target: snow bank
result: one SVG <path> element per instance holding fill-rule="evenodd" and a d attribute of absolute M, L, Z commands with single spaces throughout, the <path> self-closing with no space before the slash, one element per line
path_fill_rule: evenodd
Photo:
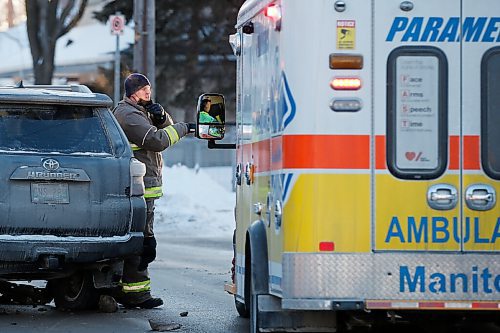
<path fill-rule="evenodd" d="M 235 193 L 231 189 L 232 167 L 198 168 L 192 169 L 179 165 L 163 168 L 163 188 L 164 196 L 156 201 L 154 233 L 160 234 L 222 237 L 232 237 L 234 226 Z"/>

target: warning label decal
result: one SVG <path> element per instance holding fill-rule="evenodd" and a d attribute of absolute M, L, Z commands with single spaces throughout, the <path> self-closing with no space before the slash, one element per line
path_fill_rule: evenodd
<path fill-rule="evenodd" d="M 356 29 L 355 24 L 355 20 L 337 20 L 337 49 L 355 49 L 355 33 Z"/>

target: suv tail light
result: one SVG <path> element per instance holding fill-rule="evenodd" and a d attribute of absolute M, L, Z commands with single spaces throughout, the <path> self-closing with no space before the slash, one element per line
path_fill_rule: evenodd
<path fill-rule="evenodd" d="M 130 190 L 130 196 L 140 196 L 144 195 L 145 189 L 144 182 L 143 178 L 146 173 L 146 168 L 145 164 L 141 162 L 134 158 L 132 158 L 130 164 L 131 183 Z"/>

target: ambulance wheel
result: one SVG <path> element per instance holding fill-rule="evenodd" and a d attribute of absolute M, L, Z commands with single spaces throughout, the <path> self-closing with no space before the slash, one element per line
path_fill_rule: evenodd
<path fill-rule="evenodd" d="M 58 279 L 48 281 L 48 286 L 49 292 L 53 295 L 55 304 L 57 309 L 65 311 L 74 311 L 96 309 L 98 305 L 99 297 L 99 293 L 94 287 L 92 275 L 90 272 L 77 272 L 66 278 Z"/>
<path fill-rule="evenodd" d="M 250 315 L 248 307 L 243 303 L 237 300 L 235 295 L 235 306 L 237 311 L 239 315 L 240 316 L 244 318 L 249 318 Z"/>

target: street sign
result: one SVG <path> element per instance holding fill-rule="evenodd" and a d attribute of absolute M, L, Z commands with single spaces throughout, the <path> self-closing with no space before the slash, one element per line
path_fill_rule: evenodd
<path fill-rule="evenodd" d="M 122 15 L 110 15 L 109 19 L 111 32 L 112 35 L 119 35 L 123 34 L 123 31 L 125 23 L 125 17 Z"/>
<path fill-rule="evenodd" d="M 114 105 L 116 106 L 120 98 L 120 47 L 119 49 L 120 41 L 120 36 L 123 32 L 125 24 L 125 18 L 120 12 L 116 12 L 115 15 L 110 15 L 109 20 L 111 34 L 116 36 L 116 43 L 114 65 Z"/>

